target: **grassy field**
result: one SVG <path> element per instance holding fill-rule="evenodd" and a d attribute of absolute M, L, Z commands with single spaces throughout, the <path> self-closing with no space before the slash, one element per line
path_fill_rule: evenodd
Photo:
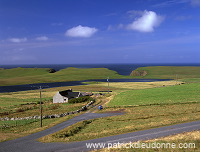
<path fill-rule="evenodd" d="M 134 90 L 133 90 L 122 92 L 115 96 L 113 100 L 112 99 L 108 106 L 117 106 L 140 105 L 159 104 L 175 103 L 180 102 L 200 102 L 200 93 L 199 95 L 200 87 L 200 83 L 192 83 L 188 84 L 185 84 L 172 86 L 155 88 L 148 89 Z"/>
<path fill-rule="evenodd" d="M 0 70 L 0 86 L 13 85 L 26 84 L 39 83 L 56 82 L 71 81 L 75 81 L 91 79 L 105 79 L 109 76 L 111 78 L 126 78 L 129 76 L 122 76 L 117 73 L 117 72 L 104 68 L 88 68 L 90 69 L 73 68 L 69 68 L 63 69 L 54 73 L 49 73 L 49 69 L 43 68 L 17 68 Z"/>
<path fill-rule="evenodd" d="M 3 117 L 10 117 L 8 118 L 17 117 L 25 117 L 30 116 L 39 115 L 40 107 L 39 101 L 40 101 L 39 91 L 37 90 L 33 90 L 31 91 L 14 92 L 10 93 L 0 93 L 0 116 Z M 43 112 L 44 115 L 57 114 L 65 113 L 66 112 L 70 112 L 79 109 L 87 103 L 68 104 L 70 103 L 58 104 L 53 104 L 53 97 L 57 91 L 53 91 L 49 90 L 50 91 L 43 90 L 42 92 Z"/>

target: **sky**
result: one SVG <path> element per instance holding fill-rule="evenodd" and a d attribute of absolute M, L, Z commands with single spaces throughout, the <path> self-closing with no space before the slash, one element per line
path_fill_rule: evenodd
<path fill-rule="evenodd" d="M 200 63 L 200 0 L 0 0 L 0 65 L 11 64 L 77 64 L 122 63 Z"/>

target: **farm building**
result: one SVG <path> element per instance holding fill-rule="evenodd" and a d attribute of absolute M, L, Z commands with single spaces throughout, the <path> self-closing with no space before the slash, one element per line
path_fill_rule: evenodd
<path fill-rule="evenodd" d="M 73 98 L 76 98 L 89 95 L 91 94 L 78 92 L 73 92 L 72 89 L 68 89 L 70 90 L 58 91 L 53 97 L 53 103 L 62 103 L 69 102 L 67 101 Z"/>

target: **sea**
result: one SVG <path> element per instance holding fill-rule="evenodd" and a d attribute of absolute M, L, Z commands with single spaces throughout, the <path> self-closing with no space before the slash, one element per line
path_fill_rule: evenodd
<path fill-rule="evenodd" d="M 136 64 L 132 63 L 126 64 L 121 64 L 118 63 L 114 64 L 25 64 L 19 65 L 21 64 L 15 65 L 0 65 L 0 68 L 4 68 L 7 69 L 20 67 L 25 68 L 52 68 L 56 70 L 56 71 L 70 67 L 81 68 L 107 68 L 111 70 L 113 70 L 117 72 L 121 75 L 130 75 L 131 72 L 139 67 L 156 66 L 200 66 L 200 63 L 150 63 Z"/>

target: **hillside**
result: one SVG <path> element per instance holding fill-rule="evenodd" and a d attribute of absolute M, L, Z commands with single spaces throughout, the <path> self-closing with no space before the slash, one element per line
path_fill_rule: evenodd
<path fill-rule="evenodd" d="M 120 75 L 115 71 L 110 70 L 106 68 L 87 68 L 89 69 L 74 68 L 69 68 L 63 69 L 61 70 L 56 72 L 51 69 L 47 68 L 17 68 L 0 70 L 0 86 L 12 85 L 29 84 L 38 83 L 57 82 L 72 81 L 76 81 L 92 79 L 105 79 L 109 76 L 111 78 L 127 78 L 127 76 L 122 76 Z"/>
<path fill-rule="evenodd" d="M 137 70 L 132 71 L 130 75 L 137 78 L 160 79 L 183 79 L 200 78 L 200 67 L 188 66 L 154 66 L 150 67 L 142 67 L 135 69 Z"/>

